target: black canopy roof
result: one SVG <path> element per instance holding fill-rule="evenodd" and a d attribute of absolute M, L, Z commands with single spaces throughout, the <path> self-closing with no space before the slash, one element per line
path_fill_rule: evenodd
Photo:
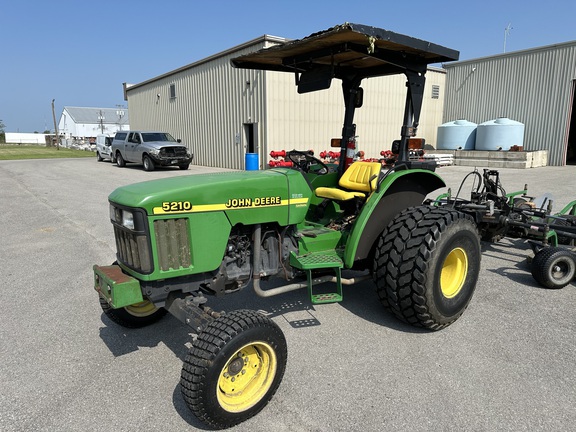
<path fill-rule="evenodd" d="M 357 76 L 367 77 L 403 73 L 408 69 L 414 71 L 424 71 L 429 64 L 458 60 L 459 52 L 436 44 L 382 29 L 358 24 L 347 23 L 316 33 L 302 39 L 291 41 L 284 44 L 264 49 L 232 59 L 233 66 L 241 68 L 294 72 L 304 72 L 329 67 L 333 69 L 333 76 L 340 77 L 353 73 Z"/>

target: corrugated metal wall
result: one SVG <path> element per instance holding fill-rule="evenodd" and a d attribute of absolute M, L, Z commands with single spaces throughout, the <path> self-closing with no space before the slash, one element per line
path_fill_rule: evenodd
<path fill-rule="evenodd" d="M 330 140 L 341 136 L 344 114 L 344 102 L 340 80 L 334 80 L 330 89 L 301 95 L 297 93 L 293 75 L 275 72 L 267 72 L 267 90 L 268 150 L 295 149 L 301 150 L 313 149 L 317 155 L 324 150 L 330 150 Z M 400 138 L 406 94 L 406 78 L 403 74 L 394 76 L 366 79 L 361 83 L 364 90 L 364 105 L 356 111 L 355 117 L 358 139 L 358 149 L 365 152 L 366 157 L 380 157 L 380 151 L 391 149 L 392 141 Z M 435 143 L 437 127 L 441 124 L 444 94 L 445 70 L 432 69 L 427 72 L 425 94 L 418 132 L 418 136 L 425 138 L 427 143 Z M 440 94 L 438 99 L 432 99 L 431 94 L 432 85 L 440 86 Z"/>
<path fill-rule="evenodd" d="M 254 124 L 261 168 L 265 167 L 269 159 L 268 155 L 271 150 L 314 149 L 317 155 L 323 150 L 329 150 L 330 139 L 341 136 L 344 108 L 340 81 L 335 79 L 331 89 L 303 95 L 298 95 L 293 74 L 231 68 L 231 58 L 277 43 L 281 39 L 267 36 L 202 61 L 128 88 L 127 94 L 132 130 L 163 130 L 182 140 L 194 154 L 193 164 L 238 169 L 244 169 L 245 154 L 247 150 L 247 125 Z M 357 110 L 355 120 L 359 137 L 359 150 L 363 150 L 367 157 L 378 157 L 381 150 L 390 149 L 392 141 L 400 137 L 406 90 L 404 75 L 364 80 L 364 106 Z M 445 70 L 432 69 L 427 72 L 426 89 L 418 136 L 426 138 L 427 143 L 435 143 L 437 127 L 441 124 L 444 97 Z M 432 84 L 440 87 L 440 97 L 432 100 L 431 93 Z M 170 85 L 174 86 L 176 97 L 170 97 Z"/>
<path fill-rule="evenodd" d="M 261 126 L 265 121 L 263 72 L 232 68 L 230 64 L 231 58 L 265 47 L 262 43 L 221 56 L 208 61 L 200 62 L 192 67 L 186 67 L 128 89 L 128 103 L 130 111 L 132 129 L 155 130 L 169 131 L 175 138 L 181 138 L 194 154 L 193 164 L 236 169 L 244 169 L 244 160 L 246 140 L 244 128 L 245 123 L 255 123 L 259 140 L 266 139 L 265 132 Z M 176 97 L 170 98 L 170 85 L 174 85 Z"/>
<path fill-rule="evenodd" d="M 562 44 L 444 65 L 447 69 L 446 88 L 447 93 L 444 108 L 443 122 L 447 122 L 462 118 L 476 123 L 480 123 L 500 117 L 507 117 L 525 124 L 524 150 L 548 150 L 548 165 L 565 165 L 565 159 L 573 83 L 576 78 L 576 41 Z"/>

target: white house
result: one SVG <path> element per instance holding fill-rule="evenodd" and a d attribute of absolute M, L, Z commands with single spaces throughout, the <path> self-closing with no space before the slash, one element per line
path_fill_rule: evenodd
<path fill-rule="evenodd" d="M 60 135 L 66 138 L 93 138 L 100 134 L 114 135 L 118 131 L 130 129 L 129 122 L 128 108 L 106 108 L 84 107 L 73 107 L 65 106 L 61 115 L 58 126 Z"/>

